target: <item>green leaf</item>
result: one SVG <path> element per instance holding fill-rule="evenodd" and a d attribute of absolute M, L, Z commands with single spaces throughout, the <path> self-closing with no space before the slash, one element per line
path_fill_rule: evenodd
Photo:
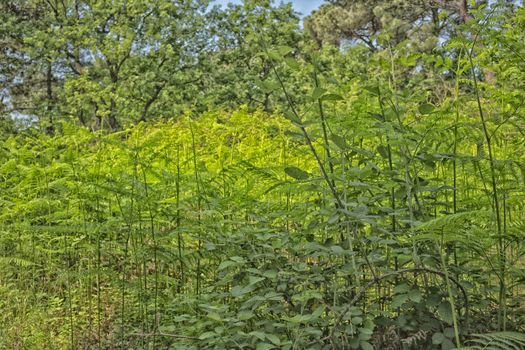
<path fill-rule="evenodd" d="M 287 319 L 288 321 L 292 323 L 298 324 L 307 322 L 311 320 L 311 316 L 313 315 L 307 314 L 303 315 L 299 314 Z"/>
<path fill-rule="evenodd" d="M 444 332 L 443 332 L 446 337 L 448 338 L 452 338 L 456 335 L 455 334 L 454 328 L 448 327 L 449 328 L 445 328 Z"/>
<path fill-rule="evenodd" d="M 380 155 L 383 158 L 387 159 L 388 157 L 388 150 L 386 146 L 381 145 L 379 146 L 378 146 L 376 150 Z"/>
<path fill-rule="evenodd" d="M 363 318 L 358 316 L 357 317 L 353 317 L 351 320 L 351 323 L 355 325 L 361 325 L 363 321 Z"/>
<path fill-rule="evenodd" d="M 421 301 L 422 297 L 421 292 L 417 289 L 413 289 L 408 292 L 408 298 L 412 301 L 416 303 L 418 303 Z"/>
<path fill-rule="evenodd" d="M 271 280 L 275 279 L 277 276 L 277 272 L 273 270 L 268 270 L 263 272 L 263 276 Z"/>
<path fill-rule="evenodd" d="M 433 105 L 426 103 L 421 105 L 420 105 L 418 109 L 421 114 L 423 115 L 427 115 L 432 113 L 433 111 L 434 113 L 435 108 Z"/>
<path fill-rule="evenodd" d="M 283 60 L 283 56 L 279 51 L 273 50 L 268 50 L 267 55 L 270 59 L 277 61 L 279 61 L 278 62 Z"/>
<path fill-rule="evenodd" d="M 290 57 L 286 57 L 284 60 L 285 63 L 292 69 L 296 71 L 299 71 L 301 67 L 301 66 L 296 59 Z"/>
<path fill-rule="evenodd" d="M 432 337 L 432 344 L 437 345 L 442 344 L 443 342 L 446 338 L 444 334 L 440 332 L 436 333 L 434 333 Z"/>
<path fill-rule="evenodd" d="M 270 93 L 272 92 L 280 89 L 280 85 L 276 82 L 265 80 L 255 79 L 253 81 L 257 87 L 259 87 L 263 92 Z"/>
<path fill-rule="evenodd" d="M 236 286 L 231 289 L 231 295 L 234 297 L 240 297 L 246 294 L 251 292 L 256 289 L 256 286 L 253 284 L 251 284 L 247 286 Z"/>
<path fill-rule="evenodd" d="M 326 94 L 322 96 L 322 100 L 325 101 L 340 101 L 345 99 L 340 95 L 338 94 L 329 93 L 331 94 Z"/>
<path fill-rule="evenodd" d="M 248 320 L 254 317 L 255 316 L 253 312 L 249 311 L 240 311 L 237 316 L 239 320 L 244 321 Z"/>
<path fill-rule="evenodd" d="M 335 245 L 331 247 L 331 251 L 335 254 L 339 255 L 344 253 L 345 251 L 341 246 Z"/>
<path fill-rule="evenodd" d="M 216 321 L 222 321 L 222 317 L 217 313 L 213 312 L 207 315 L 209 319 Z"/>
<path fill-rule="evenodd" d="M 448 301 L 443 301 L 438 307 L 438 313 L 442 320 L 450 324 L 452 324 L 453 323 L 452 312 L 450 304 Z"/>
<path fill-rule="evenodd" d="M 336 134 L 332 134 L 331 137 L 331 139 L 338 148 L 342 150 L 346 150 L 347 148 L 347 144 L 345 138 L 342 137 Z"/>
<path fill-rule="evenodd" d="M 302 120 L 293 113 L 293 112 L 288 111 L 284 113 L 284 117 L 289 120 L 293 123 L 298 125 L 302 125 Z M 302 137 L 302 134 L 299 135 Z"/>
<path fill-rule="evenodd" d="M 218 268 L 219 272 L 221 270 L 223 270 L 229 267 L 236 265 L 236 263 L 234 261 L 229 260 L 221 262 Z"/>
<path fill-rule="evenodd" d="M 352 337 L 349 341 L 349 346 L 350 344 L 351 349 L 358 349 L 360 345 L 359 338 L 357 337 L 353 338 Z"/>
<path fill-rule="evenodd" d="M 286 167 L 284 170 L 287 175 L 297 180 L 305 180 L 309 178 L 310 176 L 310 174 L 296 167 L 290 166 L 291 167 Z"/>
<path fill-rule="evenodd" d="M 314 100 L 317 100 L 323 96 L 323 94 L 325 94 L 327 90 L 320 87 L 316 87 L 312 92 L 311 94 L 311 98 Z"/>
<path fill-rule="evenodd" d="M 266 338 L 266 334 L 262 332 L 257 331 L 253 331 L 249 333 L 249 335 L 254 336 L 262 341 L 264 341 Z"/>
<path fill-rule="evenodd" d="M 277 51 L 281 56 L 285 56 L 291 53 L 293 50 L 292 48 L 288 46 L 282 45 L 283 46 L 278 46 L 276 49 Z"/>
<path fill-rule="evenodd" d="M 277 335 L 270 334 L 266 334 L 266 338 L 270 341 L 275 345 L 277 345 L 277 346 L 281 344 L 279 337 L 275 336 Z"/>
<path fill-rule="evenodd" d="M 201 340 L 209 339 L 210 338 L 215 337 L 218 335 L 214 332 L 209 331 L 211 332 L 206 332 L 200 335 L 199 338 Z"/>
<path fill-rule="evenodd" d="M 405 293 L 409 291 L 411 289 L 410 286 L 405 283 L 403 283 L 394 287 L 394 293 L 398 294 L 399 293 Z"/>
<path fill-rule="evenodd" d="M 318 319 L 325 310 L 325 306 L 324 305 L 320 305 L 322 306 L 317 307 L 312 314 L 312 320 Z"/>
<path fill-rule="evenodd" d="M 256 349 L 257 350 L 267 350 L 274 349 L 275 347 L 274 345 L 267 343 L 258 343 Z"/>
<path fill-rule="evenodd" d="M 365 341 L 361 341 L 360 344 L 361 349 L 364 350 L 374 350 L 374 348 L 369 342 Z"/>
<path fill-rule="evenodd" d="M 442 343 L 441 345 L 441 349 L 444 350 L 449 350 L 456 349 L 456 347 L 453 342 L 449 339 L 445 338 Z"/>
<path fill-rule="evenodd" d="M 374 86 L 366 86 L 365 89 L 373 95 L 378 96 L 380 95 L 380 91 L 378 87 Z"/>
<path fill-rule="evenodd" d="M 408 300 L 408 296 L 405 294 L 400 294 L 395 296 L 394 296 L 390 305 L 392 308 L 396 308 L 400 307 Z"/>

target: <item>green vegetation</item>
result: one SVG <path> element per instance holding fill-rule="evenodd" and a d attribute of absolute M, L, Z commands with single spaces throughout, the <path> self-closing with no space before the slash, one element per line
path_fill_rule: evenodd
<path fill-rule="evenodd" d="M 514 1 L 329 1 L 304 20 L 304 30 L 291 5 L 253 0 L 220 9 L 200 0 L 9 0 L 0 3 L 0 79 L 2 83 L 0 113 L 0 349 L 390 349 L 525 349 L 525 110 L 525 7 Z"/>

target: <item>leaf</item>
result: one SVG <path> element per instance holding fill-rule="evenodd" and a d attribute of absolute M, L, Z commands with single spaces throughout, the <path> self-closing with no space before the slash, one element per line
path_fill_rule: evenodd
<path fill-rule="evenodd" d="M 363 318 L 358 316 L 356 317 L 351 318 L 351 323 L 355 325 L 361 325 L 363 321 Z"/>
<path fill-rule="evenodd" d="M 263 276 L 267 278 L 272 280 L 276 278 L 277 276 L 277 272 L 273 270 L 268 270 L 263 272 Z"/>
<path fill-rule="evenodd" d="M 380 95 L 380 91 L 378 87 L 374 86 L 366 86 L 365 89 L 373 95 L 378 96 Z"/>
<path fill-rule="evenodd" d="M 408 298 L 412 301 L 416 303 L 418 303 L 421 301 L 422 297 L 421 292 L 417 289 L 413 289 L 408 292 Z"/>
<path fill-rule="evenodd" d="M 217 335 L 215 332 L 209 331 L 204 333 L 199 336 L 199 340 L 203 340 L 208 339 L 214 337 L 218 336 Z"/>
<path fill-rule="evenodd" d="M 292 48 L 288 46 L 282 45 L 283 46 L 279 46 L 276 48 L 278 53 L 282 56 L 285 56 L 293 52 L 293 50 Z"/>
<path fill-rule="evenodd" d="M 362 340 L 366 340 L 370 339 L 373 333 L 373 329 L 363 327 L 359 329 L 359 338 Z"/>
<path fill-rule="evenodd" d="M 367 341 L 361 341 L 360 344 L 362 350 L 374 350 L 374 347 Z"/>
<path fill-rule="evenodd" d="M 218 313 L 212 312 L 207 315 L 209 319 L 216 321 L 222 321 L 222 318 Z"/>
<path fill-rule="evenodd" d="M 296 59 L 290 57 L 286 57 L 284 60 L 285 63 L 292 69 L 296 71 L 299 71 L 301 67 L 301 66 Z"/>
<path fill-rule="evenodd" d="M 272 81 L 266 80 L 255 79 L 253 81 L 256 86 L 260 88 L 263 92 L 270 93 L 272 92 L 280 89 L 280 85 L 277 83 Z"/>
<path fill-rule="evenodd" d="M 386 146 L 381 145 L 379 146 L 378 146 L 376 150 L 380 155 L 383 158 L 387 159 L 388 157 L 388 150 Z"/>
<path fill-rule="evenodd" d="M 309 178 L 310 176 L 310 174 L 296 167 L 290 166 L 291 167 L 286 167 L 284 170 L 287 175 L 297 180 L 305 180 Z"/>
<path fill-rule="evenodd" d="M 373 113 L 369 113 L 370 116 L 375 119 L 381 122 L 385 122 L 385 118 L 383 114 Z"/>
<path fill-rule="evenodd" d="M 257 331 L 253 331 L 248 334 L 254 336 L 262 341 L 264 341 L 266 338 L 266 334 L 262 332 Z"/>
<path fill-rule="evenodd" d="M 444 334 L 440 332 L 436 332 L 438 333 L 434 333 L 432 337 L 432 344 L 437 345 L 438 345 L 442 344 L 445 339 L 446 339 Z"/>
<path fill-rule="evenodd" d="M 266 338 L 274 344 L 278 346 L 279 345 L 281 344 L 279 337 L 275 336 L 277 335 L 270 334 L 266 334 Z"/>
<path fill-rule="evenodd" d="M 255 316 L 253 312 L 249 311 L 240 311 L 237 316 L 239 320 L 244 321 L 248 320 L 254 317 Z"/>
<path fill-rule="evenodd" d="M 423 115 L 427 115 L 432 113 L 433 111 L 434 113 L 435 108 L 433 105 L 426 103 L 421 105 L 420 105 L 418 109 L 421 114 Z"/>
<path fill-rule="evenodd" d="M 401 293 L 405 293 L 409 291 L 410 290 L 410 286 L 407 284 L 405 282 L 394 287 L 394 293 L 398 294 Z"/>
<path fill-rule="evenodd" d="M 304 323 L 310 321 L 312 315 L 308 314 L 304 315 L 298 314 L 290 318 L 286 318 L 289 322 L 297 324 Z"/>
<path fill-rule="evenodd" d="M 271 59 L 279 62 L 283 60 L 283 56 L 279 51 L 275 50 L 268 50 L 267 52 L 267 56 Z"/>
<path fill-rule="evenodd" d="M 445 328 L 444 332 L 443 332 L 446 337 L 448 338 L 452 338 L 456 335 L 455 334 L 454 328 L 448 327 L 449 328 Z"/>
<path fill-rule="evenodd" d="M 395 308 L 401 307 L 408 299 L 408 296 L 405 294 L 400 294 L 395 296 L 394 296 L 390 305 L 390 307 Z"/>
<path fill-rule="evenodd" d="M 325 306 L 324 305 L 320 305 L 322 306 L 317 307 L 315 311 L 312 314 L 312 320 L 318 319 L 325 310 Z"/>
<path fill-rule="evenodd" d="M 442 320 L 448 323 L 448 324 L 452 324 L 453 323 L 452 312 L 450 304 L 448 301 L 443 301 L 438 307 L 438 313 Z"/>
<path fill-rule="evenodd" d="M 267 343 L 258 343 L 256 349 L 257 350 L 267 350 L 274 349 L 275 347 L 274 345 Z"/>
<path fill-rule="evenodd" d="M 351 348 L 352 349 L 358 349 L 359 345 L 360 347 L 359 338 L 357 337 L 353 338 L 352 337 L 349 341 L 349 344 Z"/>
<path fill-rule="evenodd" d="M 235 261 L 227 260 L 222 262 L 221 262 L 218 268 L 219 271 L 223 270 L 229 267 L 236 265 Z"/>
<path fill-rule="evenodd" d="M 447 338 L 446 337 L 441 345 L 441 349 L 444 350 L 449 350 L 456 349 L 455 345 L 454 344 L 450 339 Z"/>
<path fill-rule="evenodd" d="M 325 94 L 327 90 L 320 87 L 316 87 L 312 92 L 311 94 L 311 98 L 314 100 L 317 100 L 323 96 L 323 94 Z"/>
<path fill-rule="evenodd" d="M 234 297 L 240 297 L 246 294 L 251 292 L 256 289 L 256 286 L 253 284 L 251 284 L 247 286 L 236 286 L 231 289 L 231 295 Z"/>
<path fill-rule="evenodd" d="M 338 148 L 342 150 L 346 150 L 347 148 L 347 144 L 345 138 L 342 137 L 336 134 L 332 134 L 331 137 L 331 139 Z"/>
<path fill-rule="evenodd" d="M 298 125 L 302 125 L 302 120 L 292 112 L 288 111 L 284 113 L 284 117 L 289 120 L 293 123 Z M 299 135 L 302 137 L 302 134 Z"/>
<path fill-rule="evenodd" d="M 253 285 L 257 284 L 257 283 L 262 281 L 266 279 L 263 277 L 258 277 L 250 276 L 249 279 L 249 285 Z"/>
<path fill-rule="evenodd" d="M 344 254 L 345 250 L 340 246 L 336 245 L 332 246 L 331 245 L 331 250 L 334 254 L 341 255 L 339 254 Z"/>
<path fill-rule="evenodd" d="M 340 95 L 338 94 L 329 93 L 331 94 L 326 94 L 322 96 L 322 101 L 340 101 L 345 99 Z"/>
<path fill-rule="evenodd" d="M 490 345 L 490 349 L 505 349 L 510 347 L 513 349 L 521 349 L 525 348 L 525 334 L 516 332 L 505 332 L 497 332 L 481 334 L 475 334 L 471 336 L 474 337 L 470 340 L 472 343 L 479 344 L 479 346 L 467 348 L 464 349 L 488 349 Z"/>

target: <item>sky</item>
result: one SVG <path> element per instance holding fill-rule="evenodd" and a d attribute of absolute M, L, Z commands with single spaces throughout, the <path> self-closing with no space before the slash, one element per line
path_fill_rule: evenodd
<path fill-rule="evenodd" d="M 311 11 L 319 7 L 324 1 L 325 0 L 287 0 L 282 2 L 292 2 L 296 11 L 300 12 L 304 15 L 307 15 L 311 13 Z M 215 3 L 218 4 L 226 4 L 230 2 L 236 3 L 240 3 L 242 1 L 240 0 L 216 0 Z M 277 0 L 276 3 L 278 3 L 282 0 Z"/>

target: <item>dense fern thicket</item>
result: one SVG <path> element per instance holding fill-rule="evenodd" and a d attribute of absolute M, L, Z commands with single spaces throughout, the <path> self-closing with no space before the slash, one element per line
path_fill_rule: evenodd
<path fill-rule="evenodd" d="M 88 114 L 93 103 L 108 93 L 116 100 L 95 111 L 95 126 L 68 117 L 58 118 L 54 106 L 40 124 L 2 128 L 0 147 L 0 349 L 444 349 L 523 349 L 525 345 L 525 173 L 523 61 L 524 8 L 497 1 L 492 7 L 478 7 L 463 24 L 454 23 L 454 34 L 430 51 L 414 48 L 412 41 L 395 40 L 386 33 L 373 38 L 374 50 L 358 44 L 343 48 L 288 47 L 248 33 L 245 37 L 258 51 L 228 50 L 221 53 L 263 64 L 262 72 L 235 83 L 258 92 L 236 91 L 235 100 L 250 94 L 249 103 L 232 108 L 232 101 L 203 113 L 203 105 L 173 105 L 174 118 L 167 118 L 169 94 L 161 94 L 165 86 L 174 91 L 176 84 L 167 80 L 153 84 L 160 87 L 156 121 L 138 118 L 142 109 L 127 104 L 117 90 L 88 95 L 63 89 L 64 111 L 77 106 L 66 103 L 72 95 Z M 250 13 L 253 3 L 247 0 L 243 13 L 228 13 L 263 22 L 265 12 Z M 104 129 L 104 119 L 119 116 L 130 108 L 134 114 Z M 103 73 L 80 75 L 74 79 L 99 79 Z M 121 90 L 127 92 L 125 82 L 113 81 Z M 251 99 L 264 98 L 258 109 Z"/>

